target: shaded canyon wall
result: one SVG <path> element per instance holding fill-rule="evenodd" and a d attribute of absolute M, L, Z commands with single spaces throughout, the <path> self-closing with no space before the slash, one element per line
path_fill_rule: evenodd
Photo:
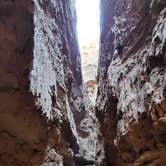
<path fill-rule="evenodd" d="M 166 1 L 162 0 L 139 0 L 135 1 L 127 0 L 101 0 L 101 25 L 100 48 L 98 75 L 98 81 L 99 85 L 96 106 L 96 113 L 101 125 L 101 130 L 103 134 L 106 159 L 105 158 L 106 165 L 123 166 L 143 166 L 141 165 L 155 166 L 159 165 L 162 166 L 166 165 L 166 79 Z"/>
<path fill-rule="evenodd" d="M 26 166 L 32 165 L 37 166 L 41 165 L 45 166 L 52 165 L 62 166 L 87 165 L 97 165 L 101 163 L 104 157 L 101 135 L 99 131 L 99 124 L 95 115 L 95 111 L 85 93 L 82 85 L 81 64 L 80 55 L 77 42 L 76 22 L 75 1 L 71 0 L 56 1 L 52 0 L 36 0 L 32 1 L 18 0 L 0 1 L 0 80 L 0 165 L 13 166 Z"/>

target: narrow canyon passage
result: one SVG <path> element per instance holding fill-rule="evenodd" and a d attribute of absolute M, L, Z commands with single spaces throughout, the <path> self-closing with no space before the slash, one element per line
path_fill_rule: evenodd
<path fill-rule="evenodd" d="M 83 80 L 85 88 L 85 90 L 90 99 L 92 103 L 92 105 L 95 105 L 95 103 L 97 92 L 97 68 L 98 64 L 99 48 L 99 41 L 100 27 L 99 23 L 100 13 L 99 0 L 78 0 L 76 1 L 77 17 L 77 23 L 78 39 L 80 50 L 82 66 L 82 70 Z"/>
<path fill-rule="evenodd" d="M 166 0 L 160 0 L 72 0 L 0 0 L 0 166 L 166 166 L 166 161 Z M 81 23 L 82 18 L 86 21 Z"/>

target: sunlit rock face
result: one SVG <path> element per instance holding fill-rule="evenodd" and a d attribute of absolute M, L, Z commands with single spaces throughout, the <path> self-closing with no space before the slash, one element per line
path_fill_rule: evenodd
<path fill-rule="evenodd" d="M 12 1 L 11 0 L 0 2 L 0 70 L 0 141 L 0 165 L 4 166 L 37 166 L 41 165 L 46 166 L 54 165 L 59 166 L 96 165 L 101 164 L 104 157 L 102 138 L 99 129 L 99 124 L 95 115 L 95 111 L 84 91 L 82 84 L 82 80 L 80 55 L 77 42 L 76 25 L 75 2 L 70 0 L 57 1 L 53 0 L 42 0 L 26 1 L 22 0 Z"/>
<path fill-rule="evenodd" d="M 67 149 L 70 153 L 71 157 L 76 165 L 101 163 L 104 156 L 102 144 L 102 139 L 100 140 L 99 124 L 96 118 L 94 109 L 84 92 L 82 80 L 80 55 L 77 42 L 75 3 L 74 1 L 55 1 L 34 1 L 35 6 L 34 13 L 34 53 L 33 68 L 31 74 L 31 89 L 36 98 L 36 105 L 41 108 L 48 118 L 59 125 L 58 130 L 59 134 L 67 143 Z M 55 152 L 63 159 L 67 152 L 62 147 L 57 145 L 58 148 L 55 148 Z M 69 164 L 65 161 L 67 166 Z"/>
<path fill-rule="evenodd" d="M 101 2 L 101 29 L 100 50 L 98 74 L 98 80 L 99 86 L 96 107 L 97 108 L 96 113 L 101 124 L 101 129 L 104 136 L 105 151 L 106 157 L 106 165 L 129 166 L 138 166 L 147 165 L 149 166 L 166 165 L 166 140 L 165 136 L 166 130 L 166 49 L 166 2 L 163 0 L 146 0 L 148 1 L 140 0 L 136 1 L 126 0 L 105 0 Z"/>

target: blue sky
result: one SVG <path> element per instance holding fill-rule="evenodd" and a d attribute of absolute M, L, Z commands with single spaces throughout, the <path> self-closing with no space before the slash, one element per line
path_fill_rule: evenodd
<path fill-rule="evenodd" d="M 100 16 L 99 7 L 99 0 L 76 0 L 77 14 L 77 27 L 79 40 L 80 46 L 82 46 L 91 42 L 99 37 L 99 14 Z"/>

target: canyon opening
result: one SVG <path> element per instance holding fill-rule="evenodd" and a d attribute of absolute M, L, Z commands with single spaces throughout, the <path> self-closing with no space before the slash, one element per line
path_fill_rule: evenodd
<path fill-rule="evenodd" d="M 97 72 L 99 48 L 100 25 L 99 23 L 100 19 L 100 0 L 76 0 L 77 19 L 77 23 L 78 39 L 80 48 L 82 67 L 83 78 L 85 89 L 93 105 L 95 105 L 95 103 L 97 92 Z"/>

